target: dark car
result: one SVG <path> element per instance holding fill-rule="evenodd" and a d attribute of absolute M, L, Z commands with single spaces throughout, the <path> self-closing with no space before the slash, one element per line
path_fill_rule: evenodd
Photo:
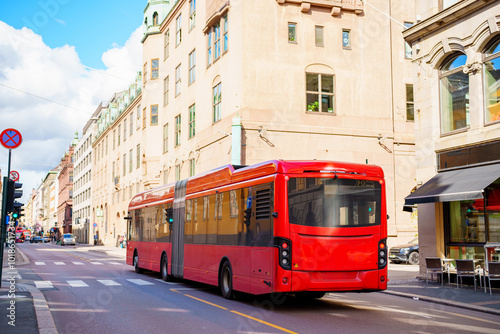
<path fill-rule="evenodd" d="M 407 243 L 407 244 L 396 246 L 390 248 L 389 256 L 389 260 L 393 263 L 408 263 L 414 265 L 419 265 L 419 251 L 418 238 L 414 238 L 414 239 Z"/>
<path fill-rule="evenodd" d="M 30 239 L 30 243 L 43 243 L 43 239 L 39 236 L 34 236 Z"/>

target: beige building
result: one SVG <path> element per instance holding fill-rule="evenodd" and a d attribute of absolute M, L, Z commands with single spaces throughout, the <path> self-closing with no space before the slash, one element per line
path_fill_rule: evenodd
<path fill-rule="evenodd" d="M 95 160 L 92 168 L 94 216 L 99 226 L 99 237 L 107 244 L 115 244 L 118 234 L 124 233 L 129 196 L 144 189 L 172 182 L 227 164 L 253 164 L 272 159 L 321 159 L 381 165 L 384 170 L 387 182 L 390 243 L 411 239 L 417 232 L 416 221 L 402 210 L 405 197 L 415 185 L 415 165 L 411 50 L 406 47 L 401 32 L 416 21 L 414 2 L 372 0 L 369 5 L 363 1 L 303 1 L 288 0 L 266 1 L 156 1 L 150 0 L 145 9 L 143 48 L 142 93 L 124 107 L 122 113 L 99 132 L 93 145 Z M 133 121 L 134 135 L 123 134 Z M 121 141 L 120 147 L 111 148 L 112 140 Z M 129 158 L 134 166 L 129 173 Z M 135 160 L 140 160 L 139 170 Z"/>
<path fill-rule="evenodd" d="M 417 180 L 418 189 L 406 198 L 406 204 L 418 206 L 418 222 L 420 249 L 420 257 L 437 256 L 459 259 L 485 259 L 484 245 L 488 243 L 500 243 L 500 35 L 500 1 L 486 1 L 463 0 L 459 1 L 427 1 L 418 11 L 421 15 L 421 21 L 404 32 L 405 40 L 413 46 L 416 136 Z M 425 273 L 422 261 L 421 272 Z"/>

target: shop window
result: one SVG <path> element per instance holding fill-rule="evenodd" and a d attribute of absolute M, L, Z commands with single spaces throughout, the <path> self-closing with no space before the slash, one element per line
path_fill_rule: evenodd
<path fill-rule="evenodd" d="M 441 133 L 444 134 L 469 127 L 469 75 L 463 72 L 463 68 L 466 62 L 466 57 L 463 53 L 458 53 L 453 55 L 446 60 L 441 68 L 440 75 L 440 88 L 441 110 Z"/>
<path fill-rule="evenodd" d="M 484 73 L 485 101 L 486 105 L 485 112 L 485 123 L 500 121 L 500 38 L 498 38 L 486 48 L 484 55 L 485 59 L 483 65 Z"/>

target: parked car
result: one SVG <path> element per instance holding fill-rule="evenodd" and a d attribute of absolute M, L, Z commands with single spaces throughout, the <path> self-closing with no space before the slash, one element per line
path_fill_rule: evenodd
<path fill-rule="evenodd" d="M 419 251 L 418 238 L 414 238 L 409 242 L 407 244 L 395 246 L 390 248 L 389 256 L 389 260 L 393 263 L 408 263 L 414 265 L 419 265 Z"/>
<path fill-rule="evenodd" d="M 61 239 L 61 244 L 62 246 L 67 245 L 76 245 L 76 237 L 72 234 L 63 234 L 62 238 Z"/>
<path fill-rule="evenodd" d="M 50 238 L 48 236 L 44 236 L 42 237 L 43 243 L 49 243 L 50 242 Z"/>
<path fill-rule="evenodd" d="M 30 240 L 30 243 L 42 243 L 43 241 L 42 237 L 38 236 L 32 236 Z"/>

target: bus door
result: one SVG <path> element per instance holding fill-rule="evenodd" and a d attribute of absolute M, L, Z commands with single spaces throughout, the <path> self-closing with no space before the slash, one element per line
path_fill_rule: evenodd
<path fill-rule="evenodd" d="M 172 248 L 171 271 L 172 275 L 179 278 L 183 278 L 184 254 L 184 237 L 185 203 L 187 180 L 177 181 L 175 185 L 173 209 L 173 224 L 171 233 L 172 237 Z"/>

